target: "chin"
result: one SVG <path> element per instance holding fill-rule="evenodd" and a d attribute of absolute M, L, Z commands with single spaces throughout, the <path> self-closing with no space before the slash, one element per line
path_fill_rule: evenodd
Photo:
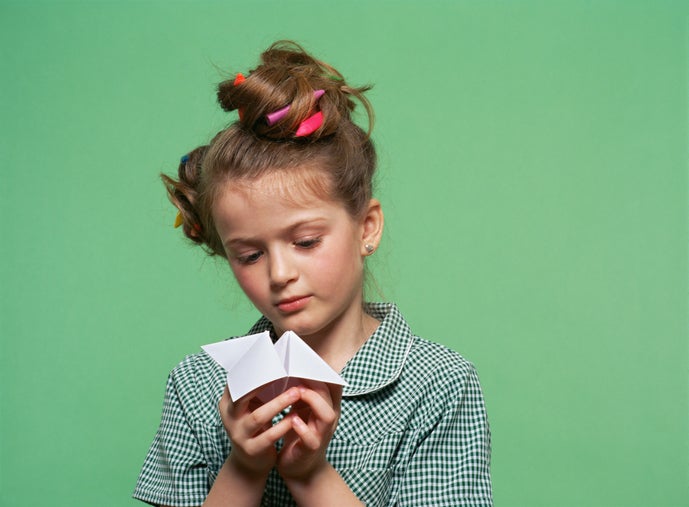
<path fill-rule="evenodd" d="M 271 321 L 274 327 L 283 331 L 281 332 L 292 331 L 301 337 L 304 337 L 318 333 L 324 326 L 308 320 L 297 315 L 291 316 L 280 316 Z"/>
<path fill-rule="evenodd" d="M 285 323 L 277 326 L 284 331 L 292 331 L 301 337 L 306 337 L 313 334 L 318 331 L 315 331 L 313 326 L 306 325 L 290 324 Z"/>

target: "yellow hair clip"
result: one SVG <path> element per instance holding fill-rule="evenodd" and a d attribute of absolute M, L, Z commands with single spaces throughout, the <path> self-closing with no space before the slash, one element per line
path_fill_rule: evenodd
<path fill-rule="evenodd" d="M 174 223 L 174 228 L 177 228 L 183 224 L 183 217 L 181 213 L 181 212 L 178 211 Z"/>

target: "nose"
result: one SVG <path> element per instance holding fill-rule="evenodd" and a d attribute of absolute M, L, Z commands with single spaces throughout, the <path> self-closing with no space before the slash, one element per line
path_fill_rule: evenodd
<path fill-rule="evenodd" d="M 269 272 L 270 282 L 272 286 L 281 287 L 298 278 L 298 270 L 296 264 L 290 255 L 288 251 L 275 249 L 269 255 Z"/>

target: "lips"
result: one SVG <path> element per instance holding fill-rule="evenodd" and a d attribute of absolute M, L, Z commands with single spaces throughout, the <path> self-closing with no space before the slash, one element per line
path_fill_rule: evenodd
<path fill-rule="evenodd" d="M 279 301 L 276 306 L 281 312 L 286 313 L 291 313 L 300 310 L 306 306 L 311 298 L 311 296 L 296 296 L 294 297 L 286 298 Z"/>

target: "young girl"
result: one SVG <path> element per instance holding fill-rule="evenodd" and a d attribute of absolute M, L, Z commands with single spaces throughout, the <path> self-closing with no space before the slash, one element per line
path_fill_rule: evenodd
<path fill-rule="evenodd" d="M 345 388 L 307 381 L 263 403 L 251 393 L 233 403 L 228 392 L 225 373 L 205 352 L 189 356 L 169 374 L 162 420 L 139 477 L 134 497 L 155 505 L 184 506 L 244 505 L 301 506 L 479 506 L 492 505 L 490 473 L 490 437 L 480 385 L 474 367 L 453 351 L 415 336 L 394 304 L 363 302 L 364 261 L 377 250 L 383 229 L 383 212 L 371 189 L 377 157 L 369 135 L 351 120 L 355 98 L 364 105 L 371 125 L 372 109 L 363 94 L 368 88 L 351 87 L 333 67 L 315 59 L 294 43 L 278 42 L 263 53 L 260 66 L 246 75 L 219 84 L 218 100 L 225 111 L 238 110 L 239 119 L 216 135 L 209 145 L 200 147 L 181 158 L 178 180 L 163 176 L 186 236 L 212 254 L 226 258 L 240 286 L 262 316 L 249 333 L 268 330 L 275 339 L 288 329 L 294 331 L 348 382 Z"/>

